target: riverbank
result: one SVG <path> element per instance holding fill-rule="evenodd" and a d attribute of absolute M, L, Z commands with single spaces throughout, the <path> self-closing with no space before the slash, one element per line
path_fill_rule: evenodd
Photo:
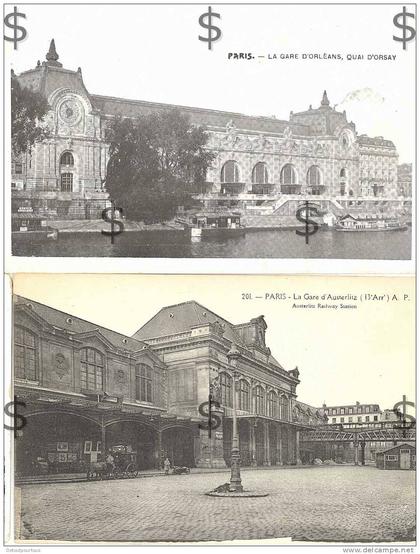
<path fill-rule="evenodd" d="M 303 228 L 303 225 L 298 223 L 294 217 L 288 216 L 249 216 L 247 217 L 243 216 L 243 224 L 248 232 L 266 230 L 289 230 Z M 48 225 L 52 228 L 57 230 L 61 233 L 101 233 L 102 230 L 110 231 L 111 225 L 101 219 L 96 220 L 56 220 L 48 221 Z M 153 231 L 169 231 L 184 232 L 185 230 L 183 226 L 173 221 L 161 223 L 149 224 L 138 222 L 124 220 L 124 232 Z M 317 220 L 318 225 L 322 227 L 322 222 Z"/>
<path fill-rule="evenodd" d="M 56 220 L 48 221 L 48 225 L 54 229 L 56 229 L 61 233 L 99 233 L 103 230 L 110 231 L 111 227 L 111 224 L 106 222 L 102 219 L 96 220 Z M 173 222 L 163 223 L 159 223 L 147 225 L 141 222 L 128 221 L 124 220 L 124 232 L 153 231 L 157 231 L 161 230 L 166 231 L 170 230 L 177 231 L 184 231 L 183 227 Z M 116 231 L 118 228 L 116 225 Z"/>

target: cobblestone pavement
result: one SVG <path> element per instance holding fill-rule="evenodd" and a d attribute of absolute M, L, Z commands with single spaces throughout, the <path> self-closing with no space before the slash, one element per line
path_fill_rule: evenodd
<path fill-rule="evenodd" d="M 415 473 L 411 471 L 382 471 L 372 467 L 332 467 L 251 471 L 243 472 L 243 484 L 245 489 L 269 492 L 269 496 L 262 498 L 220 498 L 208 497 L 203 493 L 229 480 L 229 473 L 197 474 L 114 481 L 22 486 L 21 491 L 21 539 L 35 539 L 85 541 L 193 541 L 267 539 L 286 537 L 302 541 L 382 541 L 414 541 L 415 509 Z"/>

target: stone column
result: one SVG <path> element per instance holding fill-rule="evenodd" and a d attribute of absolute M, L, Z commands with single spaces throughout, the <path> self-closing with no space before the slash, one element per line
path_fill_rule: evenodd
<path fill-rule="evenodd" d="M 359 443 L 357 435 L 356 435 L 354 443 L 354 463 L 355 465 L 359 465 Z"/>
<path fill-rule="evenodd" d="M 162 431 L 158 429 L 157 434 L 157 439 L 155 445 L 155 464 L 157 469 L 162 469 Z"/>
<path fill-rule="evenodd" d="M 292 428 L 288 427 L 288 456 L 289 458 L 288 463 L 290 464 L 294 464 L 295 462 L 295 448 L 292 431 Z"/>
<path fill-rule="evenodd" d="M 269 430 L 269 426 L 268 422 L 264 422 L 263 433 L 264 431 L 264 458 L 263 465 L 267 466 L 271 465 L 270 452 L 270 441 Z"/>
<path fill-rule="evenodd" d="M 282 442 L 281 429 L 281 425 L 279 424 L 276 431 L 277 445 L 277 452 L 276 465 L 283 465 L 282 456 Z"/>
<path fill-rule="evenodd" d="M 363 440 L 363 442 L 361 442 L 361 465 L 364 466 L 365 464 L 365 448 L 366 444 Z"/>
<path fill-rule="evenodd" d="M 197 467 L 218 468 L 226 468 L 226 464 L 224 459 L 223 436 L 223 410 L 212 406 L 212 414 L 220 418 L 222 424 L 216 429 L 211 431 L 211 437 L 209 437 L 208 429 L 199 429 L 199 457 L 196 463 Z"/>
<path fill-rule="evenodd" d="M 302 464 L 302 462 L 300 456 L 300 431 L 298 430 L 296 430 L 295 452 L 295 456 L 296 462 L 298 465 Z"/>
<path fill-rule="evenodd" d="M 256 451 L 255 432 L 255 428 L 252 422 L 251 421 L 249 426 L 250 434 L 249 442 L 250 456 L 250 464 L 253 468 L 257 465 L 256 458 Z"/>
<path fill-rule="evenodd" d="M 103 459 L 105 459 L 106 453 L 106 428 L 103 422 L 102 421 L 101 428 L 101 452 L 103 456 Z"/>

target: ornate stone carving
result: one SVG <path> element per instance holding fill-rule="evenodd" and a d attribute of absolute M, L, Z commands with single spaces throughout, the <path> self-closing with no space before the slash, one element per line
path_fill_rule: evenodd
<path fill-rule="evenodd" d="M 126 376 L 125 372 L 121 369 L 117 369 L 114 374 L 115 380 L 116 383 L 120 384 L 124 384 L 126 381 Z"/>
<path fill-rule="evenodd" d="M 62 353 L 55 353 L 57 354 L 53 354 L 53 369 L 55 373 L 59 376 L 60 380 L 66 375 L 69 373 L 69 363 L 68 361 Z"/>
<path fill-rule="evenodd" d="M 220 375 L 218 374 L 210 381 L 209 391 L 212 396 L 213 401 L 221 402 L 221 392 L 220 379 Z"/>

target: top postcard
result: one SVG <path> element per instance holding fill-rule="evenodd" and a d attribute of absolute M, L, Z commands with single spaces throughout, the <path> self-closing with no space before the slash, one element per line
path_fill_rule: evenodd
<path fill-rule="evenodd" d="M 133 4 L 5 4 L 5 203 L 6 271 L 190 272 L 413 273 L 415 210 L 413 202 L 416 134 L 416 4 L 240 4 Z"/>

